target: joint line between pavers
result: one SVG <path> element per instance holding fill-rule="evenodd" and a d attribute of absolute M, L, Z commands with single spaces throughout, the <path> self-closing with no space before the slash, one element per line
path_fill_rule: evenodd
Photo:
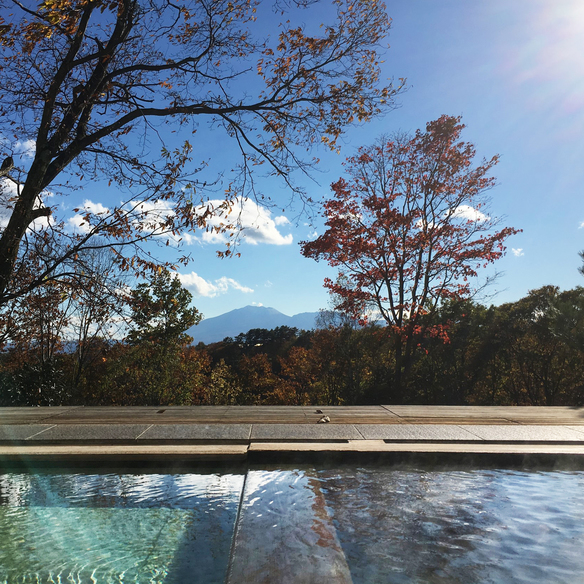
<path fill-rule="evenodd" d="M 26 438 L 25 440 L 30 440 L 35 437 L 43 433 L 44 432 L 56 427 L 56 424 L 53 425 L 38 432 Z"/>
<path fill-rule="evenodd" d="M 463 430 L 476 437 L 480 439 L 478 440 L 485 442 L 486 440 L 482 437 L 480 435 L 476 434 L 468 429 L 461 425 L 457 425 L 456 427 Z"/>
<path fill-rule="evenodd" d="M 359 429 L 356 425 L 352 425 L 352 426 L 358 433 L 362 438 L 363 440 L 367 440 L 367 439 L 364 435 Z"/>
<path fill-rule="evenodd" d="M 402 418 L 402 416 L 401 416 L 393 411 L 394 410 L 389 409 L 387 406 L 381 405 L 382 408 L 391 413 L 391 414 L 400 418 Z"/>
<path fill-rule="evenodd" d="M 140 438 L 149 430 L 155 425 L 153 424 L 152 424 L 149 426 L 134 439 L 137 440 Z"/>
<path fill-rule="evenodd" d="M 72 406 L 64 408 L 64 411 L 57 413 L 52 413 L 48 415 L 45 417 L 41 418 L 41 421 L 47 420 L 53 418 L 61 416 L 67 413 L 72 410 L 77 409 L 78 409 L 83 406 Z"/>

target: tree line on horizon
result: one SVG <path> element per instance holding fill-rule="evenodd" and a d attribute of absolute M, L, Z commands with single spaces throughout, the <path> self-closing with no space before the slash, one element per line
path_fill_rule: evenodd
<path fill-rule="evenodd" d="M 75 342 L 66 339 L 66 317 L 61 297 L 47 295 L 28 305 L 28 324 L 0 354 L 0 406 L 66 405 L 318 405 L 409 404 L 466 405 L 584 405 L 584 287 L 563 291 L 551 285 L 533 291 L 517 302 L 488 307 L 471 300 L 449 300 L 441 305 L 426 325 L 444 330 L 444 334 L 417 337 L 415 355 L 399 386 L 395 382 L 394 336 L 389 327 L 372 324 L 364 327 L 339 312 L 323 311 L 319 328 L 309 331 L 283 326 L 270 330 L 257 328 L 217 343 L 192 345 L 185 331 L 201 318 L 196 310 L 190 307 L 190 293 L 181 288 L 178 279 L 163 271 L 150 286 L 142 285 L 131 291 L 131 318 L 124 340 L 107 339 L 96 331 Z"/>

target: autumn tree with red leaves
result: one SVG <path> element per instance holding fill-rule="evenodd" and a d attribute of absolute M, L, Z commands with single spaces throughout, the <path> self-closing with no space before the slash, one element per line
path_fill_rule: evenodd
<path fill-rule="evenodd" d="M 317 143 L 336 150 L 338 139 L 349 123 L 366 121 L 391 107 L 397 89 L 379 82 L 378 50 L 391 25 L 383 4 L 374 0 L 333 0 L 324 12 L 317 1 L 295 0 L 274 3 L 251 0 L 57 0 L 0 0 L 0 142 L 4 148 L 0 172 L 0 187 L 8 197 L 8 221 L 0 236 L 0 305 L 52 280 L 66 278 L 81 250 L 103 247 L 113 250 L 121 267 L 139 275 L 161 266 L 144 246 L 156 236 L 163 243 L 179 241 L 185 231 L 209 228 L 208 218 L 230 212 L 229 202 L 243 196 L 258 196 L 254 181 L 260 165 L 294 187 L 290 173 L 296 169 L 307 170 L 314 160 L 304 156 Z M 95 206 L 78 210 L 84 222 L 82 231 L 74 234 L 54 217 L 48 229 L 38 225 L 58 209 L 48 207 L 47 189 L 58 196 L 92 181 L 109 181 L 123 202 L 105 209 Z M 196 132 L 205 123 L 239 148 L 240 167 L 221 188 L 215 176 L 203 176 L 206 144 L 198 142 Z M 29 254 L 43 253 L 40 270 L 22 288 L 14 276 Z M 34 155 L 25 168 L 16 164 L 6 146 L 7 140 L 35 145 Z M 225 194 L 226 205 L 209 206 L 209 183 Z M 314 10 L 330 20 L 315 28 L 314 18 L 301 9 Z M 237 220 L 224 219 L 223 228 L 236 227 Z M 186 262 L 189 256 L 181 255 L 175 263 Z"/>
<path fill-rule="evenodd" d="M 346 160 L 347 178 L 342 178 L 332 185 L 333 198 L 324 203 L 327 231 L 315 240 L 301 243 L 303 256 L 326 261 L 340 271 L 336 282 L 326 278 L 324 286 L 341 300 L 336 308 L 364 321 L 365 309 L 372 309 L 388 324 L 387 330 L 394 338 L 395 367 L 391 389 L 394 399 L 399 400 L 421 334 L 446 336 L 446 329 L 429 324 L 440 302 L 447 298 L 468 298 L 474 290 L 472 283 L 479 269 L 499 259 L 505 252 L 504 241 L 518 230 L 508 227 L 498 229 L 498 220 L 488 214 L 486 193 L 494 186 L 495 179 L 488 175 L 498 160 L 497 156 L 474 165 L 475 150 L 472 144 L 460 140 L 463 126 L 460 117 L 442 116 L 411 136 L 399 136 L 359 150 L 357 155 Z"/>

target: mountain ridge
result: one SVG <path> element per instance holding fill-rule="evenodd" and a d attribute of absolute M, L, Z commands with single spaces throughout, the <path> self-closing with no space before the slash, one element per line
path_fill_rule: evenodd
<path fill-rule="evenodd" d="M 248 305 L 211 318 L 205 319 L 185 332 L 193 338 L 193 345 L 201 342 L 208 344 L 220 341 L 227 337 L 235 337 L 241 333 L 246 333 L 252 328 L 271 329 L 281 326 L 308 330 L 316 328 L 316 319 L 319 314 L 318 312 L 305 312 L 289 316 L 271 307 L 257 306 Z"/>

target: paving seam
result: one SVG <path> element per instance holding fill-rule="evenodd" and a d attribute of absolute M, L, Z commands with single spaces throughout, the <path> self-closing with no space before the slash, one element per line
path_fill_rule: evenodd
<path fill-rule="evenodd" d="M 54 425 L 39 431 L 32 435 L 26 438 L 25 440 L 33 440 L 31 439 L 43 433 L 44 432 L 56 427 L 57 426 L 55 423 Z"/>
<path fill-rule="evenodd" d="M 382 406 L 380 407 L 389 412 L 394 416 L 399 417 L 397 418 L 403 419 L 402 416 L 401 416 L 390 409 L 387 406 L 381 405 Z"/>
<path fill-rule="evenodd" d="M 40 422 L 61 416 L 73 410 L 80 408 L 84 406 L 70 406 L 72 407 L 67 407 L 65 411 L 59 413 L 55 413 L 48 415 L 45 417 L 39 419 Z"/>
<path fill-rule="evenodd" d="M 144 431 L 134 438 L 134 440 L 137 440 L 142 436 L 155 425 L 153 424 L 149 424 L 151 425 L 144 430 Z"/>
<path fill-rule="evenodd" d="M 363 440 L 367 440 L 366 439 L 362 432 L 360 432 L 359 427 L 358 429 L 357 425 L 353 424 L 353 428 L 360 434 L 363 439 Z"/>
<path fill-rule="evenodd" d="M 584 428 L 583 426 L 583 430 L 578 430 L 576 426 L 570 425 L 569 428 L 575 431 L 580 433 L 584 433 Z"/>
<path fill-rule="evenodd" d="M 470 434 L 476 437 L 481 441 L 486 442 L 486 440 L 477 434 L 465 428 L 464 428 L 460 425 L 456 425 L 457 428 L 462 429 L 463 429 Z"/>

